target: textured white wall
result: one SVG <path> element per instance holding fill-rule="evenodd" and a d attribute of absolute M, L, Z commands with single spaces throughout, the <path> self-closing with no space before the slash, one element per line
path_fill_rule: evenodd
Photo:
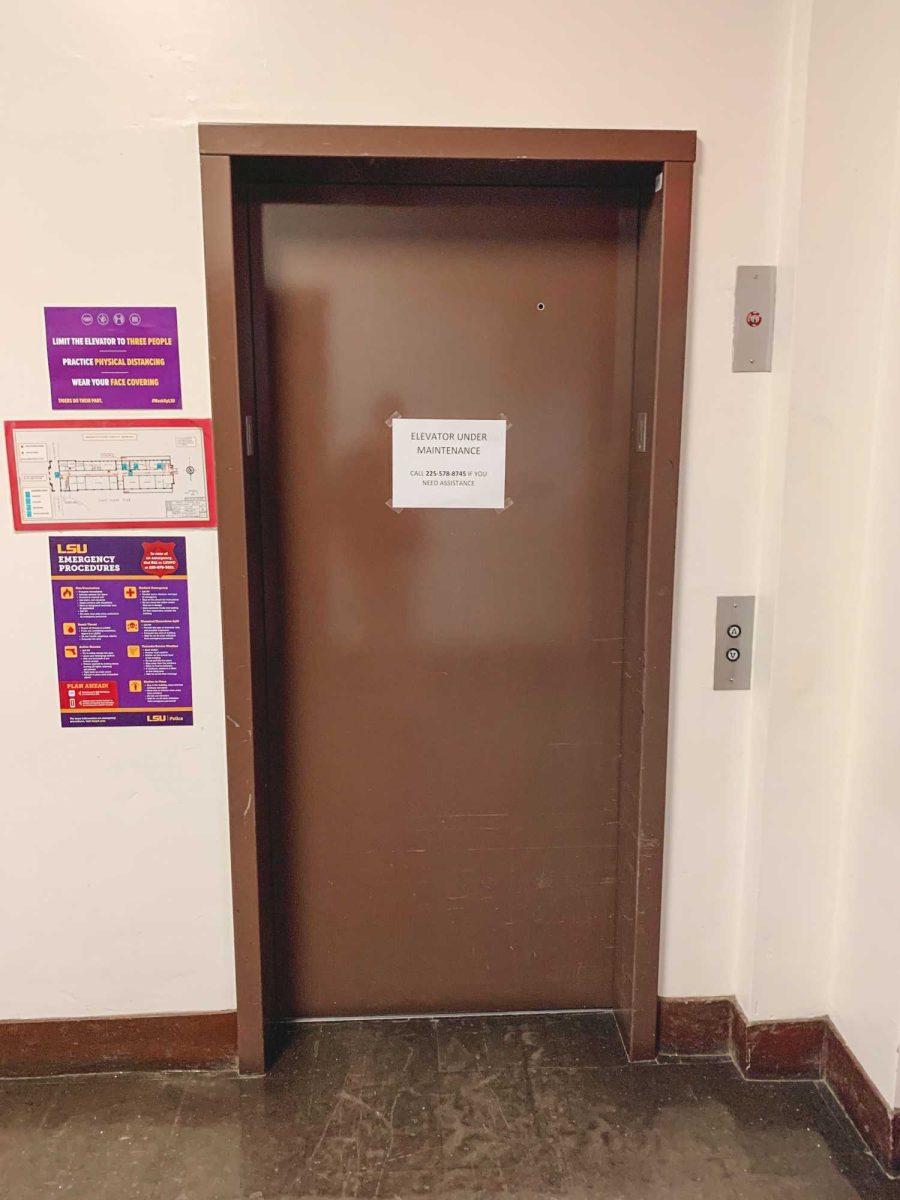
<path fill-rule="evenodd" d="M 829 1008 L 836 1024 L 884 1095 L 900 1107 L 900 938 L 897 933 L 900 892 L 900 742 L 898 735 L 898 681 L 900 677 L 900 640 L 897 635 L 900 606 L 900 473 L 897 468 L 897 449 L 900 444 L 900 104 L 900 14 L 894 4 L 877 3 L 865 43 L 856 42 L 856 70 L 878 71 L 881 109 L 868 109 L 866 119 L 879 130 L 857 175 L 857 193 L 871 191 L 878 197 L 881 252 L 866 281 L 878 309 L 867 332 L 865 358 L 874 406 L 867 478 L 862 485 L 867 507 L 855 634 L 857 648 L 842 823 L 839 830 L 840 855 L 834 952 L 831 961 Z M 843 213 L 842 227 L 862 224 L 858 196 L 854 206 Z"/>
<path fill-rule="evenodd" d="M 760 600 L 763 617 L 763 670 L 754 689 L 748 819 L 737 995 L 752 1019 L 830 1014 L 885 1097 L 893 1101 L 897 1086 L 897 1045 L 900 1032 L 900 951 L 895 931 L 900 863 L 896 671 L 900 660 L 893 633 L 898 601 L 897 435 L 900 232 L 900 10 L 889 0 L 867 0 L 850 10 L 838 0 L 799 4 L 794 52 L 793 127 L 784 193 L 780 356 L 777 364 L 764 496 L 770 528 L 761 540 Z"/>
<path fill-rule="evenodd" d="M 196 129 L 198 120 L 697 128 L 702 141 L 697 177 L 677 618 L 664 966 L 664 990 L 679 994 L 733 991 L 734 864 L 742 833 L 748 696 L 715 696 L 710 689 L 710 638 L 716 593 L 754 589 L 768 379 L 730 374 L 731 287 L 736 262 L 773 261 L 777 234 L 777 158 L 789 7 L 782 0 L 615 3 L 500 0 L 490 5 L 425 1 L 387 5 L 368 0 L 159 3 L 151 7 L 91 0 L 56 0 L 6 13 L 2 226 L 8 233 L 0 308 L 0 392 L 5 417 L 42 417 L 49 413 L 41 315 L 43 304 L 120 303 L 178 305 L 186 414 L 209 412 Z M 193 532 L 188 538 L 197 724 L 192 730 L 61 730 L 57 727 L 46 537 L 14 533 L 4 504 L 0 548 L 13 585 L 2 593 L 6 832 L 0 844 L 0 910 L 13 915 L 0 932 L 0 1017 L 218 1009 L 233 1003 L 219 622 L 215 533 Z"/>
<path fill-rule="evenodd" d="M 178 305 L 186 414 L 209 412 L 196 135 L 198 120 L 696 128 L 699 133 L 678 570 L 662 990 L 672 996 L 737 992 L 752 1016 L 796 1016 L 829 1010 L 886 1095 L 894 1093 L 900 1002 L 896 938 L 889 937 L 897 871 L 894 614 L 896 610 L 896 365 L 890 357 L 896 242 L 897 13 L 885 0 L 866 0 L 851 11 L 835 0 L 615 4 L 611 2 L 396 3 L 160 3 L 152 8 L 86 1 L 16 7 L 6 22 L 0 219 L 7 234 L 0 311 L 0 392 L 5 417 L 40 417 L 49 414 L 41 314 L 43 304 L 118 303 Z M 193 729 L 61 731 L 57 725 L 46 537 L 13 533 L 4 509 L 0 543 L 10 585 L 2 593 L 5 801 L 0 858 L 0 1017 L 217 1009 L 233 1004 L 216 534 L 188 535 L 197 724 Z M 779 340 L 773 377 L 730 374 L 731 287 L 737 262 L 780 262 Z M 710 657 L 715 594 L 760 593 L 757 685 L 750 694 L 713 694 Z"/>
<path fill-rule="evenodd" d="M 881 298 L 875 282 L 883 256 L 890 192 L 876 183 L 879 151 L 892 144 L 892 129 L 883 117 L 887 81 L 879 71 L 853 60 L 848 40 L 836 35 L 829 3 L 815 3 L 809 39 L 793 304 L 792 348 L 783 480 L 771 480 L 780 490 L 780 530 L 777 544 L 762 550 L 775 556 L 775 593 L 761 598 L 772 607 L 773 631 L 770 690 L 755 693 L 755 703 L 766 707 L 769 732 L 761 784 L 750 800 L 762 810 L 759 876 L 755 899 L 747 897 L 755 922 L 747 1005 L 751 1017 L 775 1017 L 793 1009 L 799 1016 L 825 1012 L 834 909 L 837 838 L 848 737 L 857 607 L 860 593 L 866 489 L 877 364 L 871 332 L 879 317 Z M 852 20 L 857 36 L 874 6 L 862 4 Z M 854 146 L 854 171 L 841 169 L 844 146 Z"/>

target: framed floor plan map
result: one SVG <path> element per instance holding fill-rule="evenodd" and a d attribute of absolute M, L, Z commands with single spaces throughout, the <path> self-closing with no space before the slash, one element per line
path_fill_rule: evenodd
<path fill-rule="evenodd" d="M 36 530 L 214 526 L 216 518 L 210 420 L 182 419 L 7 421 L 5 427 L 14 525 L 17 530 Z"/>

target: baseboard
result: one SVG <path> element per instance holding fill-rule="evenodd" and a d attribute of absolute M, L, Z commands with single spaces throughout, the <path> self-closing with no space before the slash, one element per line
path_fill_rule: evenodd
<path fill-rule="evenodd" d="M 727 1055 L 731 1053 L 732 1029 L 735 1007 L 730 997 L 674 999 L 660 997 L 658 1013 L 658 1053 L 691 1056 Z"/>
<path fill-rule="evenodd" d="M 821 1080 L 826 1029 L 829 1023 L 826 1018 L 757 1022 L 750 1023 L 736 1002 L 732 1026 L 732 1053 L 743 1074 L 750 1079 Z"/>
<path fill-rule="evenodd" d="M 35 1076 L 108 1071 L 219 1068 L 233 1066 L 236 1059 L 236 1013 L 223 1012 L 69 1019 L 0 1021 L 0 1076 Z"/>
<path fill-rule="evenodd" d="M 882 1167 L 890 1173 L 900 1172 L 900 1110 L 889 1107 L 828 1017 L 799 1020 L 749 1022 L 734 997 L 706 998 L 659 998 L 659 1053 L 683 1056 L 730 1055 L 746 1079 L 813 1080 L 825 1082 Z"/>
<path fill-rule="evenodd" d="M 827 1021 L 823 1059 L 823 1078 L 867 1145 L 885 1169 L 893 1173 L 900 1172 L 900 1109 L 893 1109 L 888 1106 L 833 1025 Z"/>
<path fill-rule="evenodd" d="M 876 1158 L 887 1171 L 900 1172 L 900 1110 L 890 1108 L 828 1018 L 750 1023 L 733 997 L 659 999 L 659 1053 L 684 1056 L 730 1055 L 747 1079 L 811 1079 L 825 1082 Z M 218 1012 L 76 1019 L 0 1021 L 0 1076 L 17 1077 L 125 1070 L 206 1069 L 234 1066 L 236 1058 L 236 1013 Z"/>

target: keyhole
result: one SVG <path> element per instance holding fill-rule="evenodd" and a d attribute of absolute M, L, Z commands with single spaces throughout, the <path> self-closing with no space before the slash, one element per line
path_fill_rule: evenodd
<path fill-rule="evenodd" d="M 536 307 L 538 311 L 544 311 L 545 307 L 545 302 L 541 301 L 537 303 Z"/>

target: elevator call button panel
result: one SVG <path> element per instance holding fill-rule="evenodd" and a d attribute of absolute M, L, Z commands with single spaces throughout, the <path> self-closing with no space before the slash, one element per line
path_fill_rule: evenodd
<path fill-rule="evenodd" d="M 746 690 L 750 688 L 755 599 L 751 596 L 724 596 L 717 598 L 714 673 L 714 690 Z"/>

